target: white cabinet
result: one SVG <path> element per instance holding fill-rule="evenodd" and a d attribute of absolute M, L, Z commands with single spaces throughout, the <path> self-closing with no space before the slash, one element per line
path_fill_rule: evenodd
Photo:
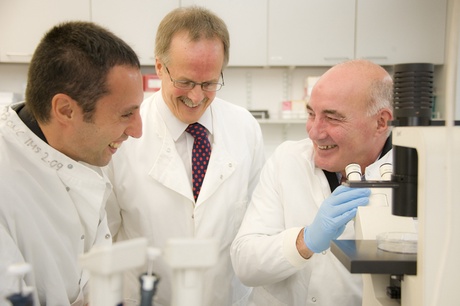
<path fill-rule="evenodd" d="M 354 57 L 355 4 L 355 0 L 269 0 L 268 21 L 268 66 L 330 66 L 334 64 Z"/>
<path fill-rule="evenodd" d="M 130 44 L 139 56 L 142 65 L 154 65 L 154 42 L 158 25 L 164 16 L 173 9 L 179 6 L 180 0 L 90 0 L 0 0 L 0 62 L 28 63 L 39 41 L 45 32 L 57 23 L 68 20 L 76 20 L 93 21 L 107 28 Z"/>
<path fill-rule="evenodd" d="M 426 62 L 436 64 L 443 64 L 444 60 L 446 17 L 447 13 L 447 0 L 357 0 L 356 54 L 356 58 L 366 58 L 383 65 L 416 62 Z"/>
<path fill-rule="evenodd" d="M 182 0 L 180 5 L 185 6 L 193 4 L 203 6 L 214 12 L 226 22 L 230 35 L 230 57 L 229 66 L 267 66 L 267 10 L 269 1 L 265 0 L 203 0 Z"/>
<path fill-rule="evenodd" d="M 135 0 L 128 2 L 124 0 L 91 0 L 92 20 L 107 27 L 130 44 L 139 56 L 142 65 L 154 65 L 154 50 L 156 31 L 159 24 L 165 15 L 176 7 L 194 5 L 201 5 L 213 11 L 225 21 L 230 33 L 230 66 L 264 66 L 267 62 L 266 46 L 267 42 L 267 26 L 266 22 L 267 10 L 267 0 L 223 0 L 219 1 L 205 0 Z"/>
<path fill-rule="evenodd" d="M 75 0 L 0 0 L 0 62 L 27 63 L 29 62 L 36 47 L 45 33 L 58 23 L 69 20 L 79 20 L 88 21 L 90 18 L 90 12 L 89 1 Z"/>
<path fill-rule="evenodd" d="M 36 45 L 45 32 L 59 22 L 66 20 L 92 20 L 108 28 L 128 42 L 138 54 L 142 65 L 154 65 L 154 43 L 158 24 L 167 13 L 177 7 L 195 4 L 204 6 L 218 14 L 226 23 L 229 29 L 231 41 L 229 66 L 330 66 L 347 59 L 366 58 L 383 65 L 389 65 L 411 62 L 426 62 L 443 65 L 444 59 L 447 0 L 249 0 L 88 0 L 0 0 L 0 62 L 28 63 Z"/>
<path fill-rule="evenodd" d="M 329 66 L 344 60 L 354 58 L 365 58 L 382 65 L 389 65 L 412 62 L 426 62 L 436 64 L 444 64 L 446 14 L 447 0 L 324 0 L 320 1 L 312 0 L 269 0 L 268 19 L 268 66 Z"/>
<path fill-rule="evenodd" d="M 123 0 L 91 0 L 92 20 L 97 23 L 109 29 L 128 43 L 135 51 L 139 57 L 142 65 L 155 65 L 154 51 L 156 32 L 159 24 L 165 15 L 172 10 L 179 6 L 179 0 L 133 0 L 129 1 Z"/>

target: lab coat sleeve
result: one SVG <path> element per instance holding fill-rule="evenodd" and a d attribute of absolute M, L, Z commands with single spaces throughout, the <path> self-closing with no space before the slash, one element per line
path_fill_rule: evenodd
<path fill-rule="evenodd" d="M 277 168 L 281 166 L 277 163 L 278 156 L 276 151 L 265 165 L 261 173 L 260 181 L 255 190 L 241 227 L 231 247 L 231 257 L 236 274 L 246 286 L 260 286 L 278 282 L 292 275 L 304 267 L 309 262 L 301 257 L 296 248 L 296 239 L 302 227 L 285 228 L 284 212 L 279 181 L 283 179 L 279 177 Z"/>
<path fill-rule="evenodd" d="M 8 272 L 9 266 L 13 264 L 24 263 L 24 259 L 19 249 L 16 244 L 13 240 L 11 236 L 2 224 L 0 224 L 0 305 L 10 305 L 6 301 L 5 297 L 13 293 L 17 293 L 19 290 L 19 278 L 11 275 Z M 26 286 L 25 282 L 23 282 L 23 286 Z"/>
<path fill-rule="evenodd" d="M 259 181 L 261 171 L 266 161 L 265 156 L 265 151 L 262 134 L 259 123 L 256 120 L 255 125 L 256 126 L 254 136 L 255 140 L 254 151 L 252 155 L 253 157 L 253 161 L 250 173 L 249 183 L 248 190 L 248 196 L 250 200 L 253 193 Z"/>

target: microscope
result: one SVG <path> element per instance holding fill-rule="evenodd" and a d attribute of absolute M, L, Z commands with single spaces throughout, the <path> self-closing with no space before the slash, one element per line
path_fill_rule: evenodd
<path fill-rule="evenodd" d="M 172 306 L 202 306 L 203 281 L 204 271 L 215 264 L 218 258 L 218 242 L 211 239 L 170 239 L 163 250 L 147 247 L 147 241 L 144 237 L 115 243 L 111 246 L 95 247 L 80 257 L 80 263 L 83 268 L 88 270 L 91 276 L 89 283 L 89 305 L 106 306 L 123 306 L 123 272 L 142 266 L 147 262 L 147 272 L 139 276 L 140 284 L 140 306 L 153 306 L 153 300 L 160 277 L 153 273 L 152 262 L 162 255 L 172 270 Z"/>
<path fill-rule="evenodd" d="M 163 250 L 147 246 L 147 239 L 142 237 L 115 243 L 109 246 L 95 246 L 88 252 L 81 255 L 79 261 L 81 267 L 89 272 L 91 276 L 89 283 L 89 305 L 106 306 L 124 306 L 123 298 L 124 280 L 124 272 L 147 265 L 147 272 L 139 276 L 140 288 L 140 306 L 154 306 L 154 297 L 160 277 L 153 272 L 153 262 L 162 256 L 172 269 L 172 301 L 171 306 L 199 306 L 203 305 L 204 273 L 206 269 L 216 264 L 218 259 L 218 242 L 213 239 L 170 239 Z M 22 282 L 24 275 L 31 272 L 32 268 L 28 263 L 13 264 L 8 268 L 8 273 L 18 278 L 19 288 L 17 292 L 6 297 L 12 306 L 34 306 L 32 287 L 23 287 Z"/>
<path fill-rule="evenodd" d="M 388 306 L 392 305 L 415 306 L 425 306 L 452 305 L 456 304 L 460 270 L 457 259 L 460 254 L 460 201 L 454 199 L 454 175 L 460 174 L 460 159 L 456 156 L 460 151 L 460 127 L 457 122 L 435 122 L 431 120 L 433 64 L 402 64 L 394 66 L 394 116 L 392 136 L 393 154 L 392 172 L 389 180 L 373 181 L 360 181 L 348 180 L 346 184 L 351 187 L 362 187 L 371 188 L 370 206 L 359 210 L 356 219 L 356 240 L 336 240 L 332 242 L 331 251 L 351 273 L 363 274 L 363 306 Z M 384 209 L 385 204 L 373 205 L 376 200 L 388 199 L 391 204 L 391 217 Z M 374 193 L 385 196 L 373 197 Z"/>

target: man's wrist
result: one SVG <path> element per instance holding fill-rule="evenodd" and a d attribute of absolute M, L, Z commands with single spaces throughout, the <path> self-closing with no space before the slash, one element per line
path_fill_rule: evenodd
<path fill-rule="evenodd" d="M 299 253 L 303 258 L 308 259 L 315 253 L 309 249 L 306 245 L 304 239 L 304 228 L 302 228 L 299 233 L 297 237 L 296 243 L 296 247 Z"/>

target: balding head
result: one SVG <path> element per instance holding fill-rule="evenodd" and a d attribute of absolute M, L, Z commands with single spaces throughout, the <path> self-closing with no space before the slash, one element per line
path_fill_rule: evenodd
<path fill-rule="evenodd" d="M 393 117 L 392 112 L 392 95 L 393 89 L 391 76 L 381 67 L 367 60 L 353 60 L 336 65 L 323 74 L 314 87 L 307 107 L 309 115 L 307 122 L 307 132 L 314 145 L 315 153 L 314 157 L 316 166 L 331 172 L 342 172 L 345 176 L 344 169 L 349 163 L 358 163 L 363 170 L 377 159 L 391 130 L 388 123 Z"/>

